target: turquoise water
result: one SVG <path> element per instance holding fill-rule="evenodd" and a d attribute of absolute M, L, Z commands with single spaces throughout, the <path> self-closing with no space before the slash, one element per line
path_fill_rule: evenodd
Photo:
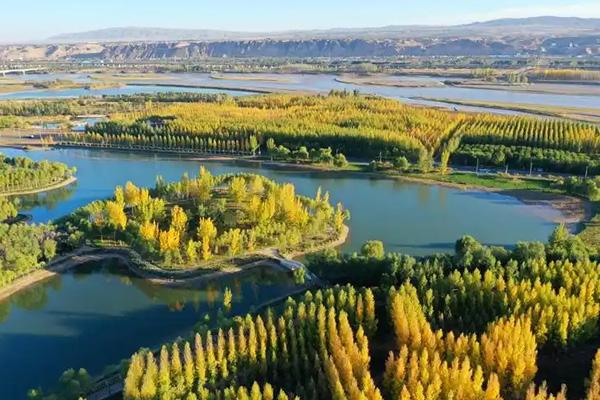
<path fill-rule="evenodd" d="M 555 226 L 552 220 L 558 216 L 556 212 L 545 208 L 525 205 L 511 196 L 412 183 L 388 179 L 373 179 L 359 174 L 341 176 L 337 174 L 283 169 L 276 170 L 232 162 L 198 161 L 176 157 L 169 158 L 131 153 L 74 149 L 28 152 L 4 148 L 4 154 L 59 161 L 77 167 L 78 182 L 72 186 L 40 195 L 22 197 L 22 203 L 36 222 L 48 222 L 94 200 L 111 196 L 115 186 L 130 180 L 141 186 L 152 186 L 158 174 L 169 180 L 178 180 L 184 172 L 194 175 L 203 164 L 215 174 L 234 172 L 253 172 L 265 175 L 277 181 L 294 183 L 299 193 L 313 196 L 319 187 L 330 192 L 332 201 L 341 201 L 351 212 L 349 241 L 342 247 L 346 251 L 356 251 L 365 240 L 381 239 L 387 249 L 420 255 L 451 251 L 457 238 L 468 232 L 487 244 L 510 245 L 520 240 L 545 240 Z M 125 273 L 109 262 L 101 267 L 97 265 L 64 274 L 11 297 L 0 305 L 0 372 L 0 399 L 19 399 L 29 387 L 52 385 L 64 369 L 84 367 L 94 374 L 100 373 L 103 367 L 127 357 L 141 346 L 155 346 L 187 331 L 208 312 L 214 316 L 222 301 L 222 292 L 226 286 L 232 287 L 235 296 L 233 313 L 244 313 L 263 301 L 290 292 L 295 287 L 288 276 L 261 271 L 246 277 L 222 279 L 198 290 L 186 290 L 157 287 Z"/>
<path fill-rule="evenodd" d="M 68 98 L 72 98 L 92 96 L 96 97 L 103 96 L 130 95 L 135 94 L 146 93 L 150 94 L 157 93 L 177 92 L 194 93 L 204 93 L 208 94 L 225 93 L 234 96 L 249 94 L 248 92 L 238 91 L 183 87 L 150 85 L 129 85 L 116 88 L 92 89 L 79 88 L 71 89 L 55 89 L 24 91 L 0 94 L 0 100 L 35 99 Z"/>

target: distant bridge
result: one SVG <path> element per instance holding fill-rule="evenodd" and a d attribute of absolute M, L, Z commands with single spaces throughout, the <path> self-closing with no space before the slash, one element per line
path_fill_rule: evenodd
<path fill-rule="evenodd" d="M 19 74 L 24 75 L 27 73 L 41 71 L 45 69 L 43 68 L 24 68 L 20 69 L 14 69 L 0 70 L 0 75 L 5 76 L 8 74 Z"/>

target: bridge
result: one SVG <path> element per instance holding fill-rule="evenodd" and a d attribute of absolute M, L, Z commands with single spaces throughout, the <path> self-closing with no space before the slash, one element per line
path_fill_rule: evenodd
<path fill-rule="evenodd" d="M 24 68 L 20 69 L 12 69 L 0 70 L 0 75 L 5 76 L 8 74 L 17 74 L 24 75 L 28 73 L 40 71 L 44 70 L 44 68 Z"/>

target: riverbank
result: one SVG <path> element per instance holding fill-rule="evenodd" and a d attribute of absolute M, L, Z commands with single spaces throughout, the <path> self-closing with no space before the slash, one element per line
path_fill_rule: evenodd
<path fill-rule="evenodd" d="M 519 84 L 498 83 L 473 80 L 467 80 L 465 81 L 445 81 L 447 85 L 461 88 L 489 90 L 506 91 L 518 93 L 552 94 L 557 95 L 595 96 L 600 95 L 600 87 L 591 85 L 578 85 L 566 83 L 541 83 Z"/>
<path fill-rule="evenodd" d="M 551 181 L 540 180 L 532 180 L 528 185 L 527 180 L 515 179 L 516 182 L 524 182 L 524 185 L 514 184 L 500 185 L 497 178 L 492 181 L 497 185 L 485 185 L 483 180 L 479 178 L 480 183 L 463 183 L 452 181 L 447 177 L 451 175 L 428 174 L 423 176 L 407 175 L 397 175 L 400 179 L 412 182 L 437 185 L 466 190 L 472 190 L 496 193 L 512 197 L 527 205 L 549 207 L 559 212 L 561 216 L 552 218 L 552 222 L 559 224 L 561 223 L 569 225 L 576 231 L 580 231 L 585 223 L 591 221 L 595 214 L 595 210 L 591 201 L 564 193 L 550 187 Z M 505 178 L 507 182 L 514 179 Z M 544 181 L 548 182 L 548 185 L 543 184 Z"/>
<path fill-rule="evenodd" d="M 265 157 L 246 155 L 222 154 L 201 154 L 190 151 L 126 148 L 98 147 L 84 146 L 75 144 L 67 146 L 55 143 L 55 147 L 79 148 L 95 150 L 103 150 L 121 152 L 130 152 L 150 154 L 163 154 L 167 157 L 172 156 L 178 156 L 188 160 L 202 162 L 221 161 L 281 170 L 330 174 L 334 177 L 363 176 L 382 179 L 396 179 L 411 182 L 455 188 L 463 190 L 484 191 L 501 193 L 521 199 L 526 192 L 538 193 L 545 193 L 551 195 L 552 199 L 545 198 L 543 202 L 536 205 L 546 205 L 560 212 L 563 216 L 552 221 L 556 223 L 563 223 L 571 225 L 579 225 L 590 222 L 594 214 L 591 210 L 590 202 L 564 193 L 557 189 L 551 187 L 552 180 L 541 178 L 530 178 L 518 176 L 504 176 L 488 174 L 478 175 L 474 173 L 454 172 L 447 174 L 430 173 L 426 174 L 416 173 L 402 173 L 394 171 L 370 171 L 366 162 L 351 162 L 345 167 L 337 167 L 319 164 L 308 164 L 284 161 L 272 161 Z M 580 208 L 580 212 L 575 211 Z"/>
<path fill-rule="evenodd" d="M 0 301 L 1 301 L 24 289 L 51 278 L 56 275 L 67 271 L 83 263 L 79 261 L 81 256 L 92 249 L 91 247 L 84 247 L 70 253 L 59 256 L 49 263 L 43 268 L 32 272 L 15 280 L 6 286 L 0 288 Z"/>
<path fill-rule="evenodd" d="M 18 196 L 36 194 L 54 190 L 70 185 L 76 182 L 77 178 L 73 176 L 69 177 L 69 178 L 57 183 L 43 187 L 35 189 L 23 190 L 18 190 L 7 192 L 0 192 L 0 197 L 13 196 Z"/>
<path fill-rule="evenodd" d="M 441 82 L 432 80 L 403 80 L 393 79 L 396 77 L 392 75 L 368 75 L 364 76 L 356 75 L 342 75 L 335 78 L 334 81 L 345 84 L 360 85 L 377 86 L 401 88 L 421 88 L 442 87 L 445 85 Z"/>

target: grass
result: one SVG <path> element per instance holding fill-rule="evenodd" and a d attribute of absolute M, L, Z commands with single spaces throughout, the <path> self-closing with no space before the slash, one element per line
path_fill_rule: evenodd
<path fill-rule="evenodd" d="M 579 234 L 579 236 L 587 245 L 596 250 L 597 253 L 600 253 L 600 203 L 594 203 L 594 208 L 596 213 L 594 217 L 588 222 L 583 230 Z"/>
<path fill-rule="evenodd" d="M 547 179 L 527 178 L 503 175 L 489 174 L 482 174 L 478 175 L 473 173 L 454 172 L 449 174 L 442 175 L 437 173 L 421 174 L 410 175 L 419 178 L 423 178 L 452 184 L 481 187 L 493 189 L 510 190 L 532 190 L 550 192 L 560 192 L 552 187 L 552 181 Z"/>

